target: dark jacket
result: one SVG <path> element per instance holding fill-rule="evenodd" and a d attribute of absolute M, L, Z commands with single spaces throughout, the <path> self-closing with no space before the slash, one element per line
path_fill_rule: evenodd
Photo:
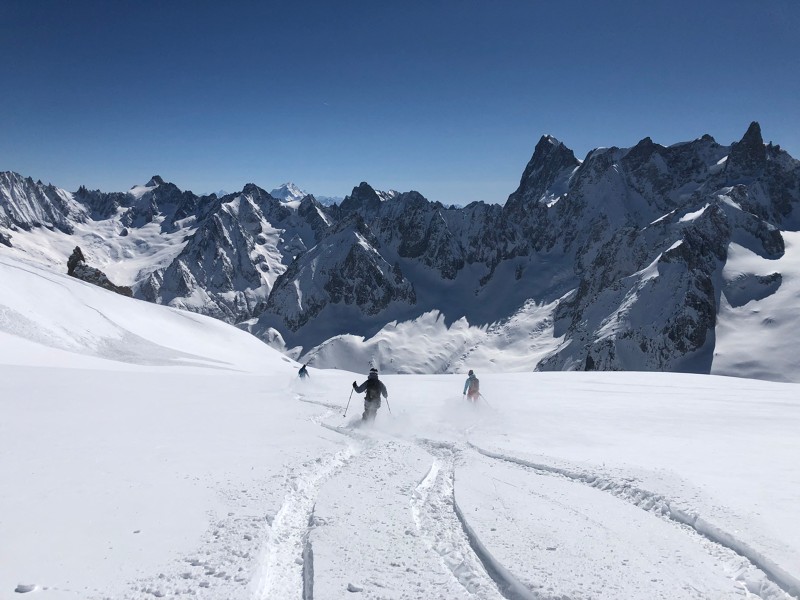
<path fill-rule="evenodd" d="M 360 385 L 356 385 L 356 382 L 353 382 L 353 388 L 358 393 L 362 393 L 366 390 L 366 401 L 373 401 L 380 400 L 380 397 L 388 398 L 388 393 L 386 387 L 378 378 L 377 373 L 370 373 L 366 381 Z"/>

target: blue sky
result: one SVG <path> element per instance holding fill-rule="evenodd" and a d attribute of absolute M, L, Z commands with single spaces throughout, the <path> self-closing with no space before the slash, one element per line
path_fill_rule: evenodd
<path fill-rule="evenodd" d="M 800 159 L 800 4 L 797 0 L 548 1 L 254 2 L 164 2 L 3 0 L 0 12 L 0 55 L 3 67 L 0 88 L 0 170 L 13 170 L 74 191 L 81 184 L 107 191 L 125 190 L 157 173 L 182 188 L 202 192 L 239 190 L 248 181 L 269 189 L 289 179 L 318 195 L 345 195 L 362 180 L 380 189 L 418 190 L 431 200 L 462 204 L 475 200 L 503 202 L 516 185 L 539 137 L 548 132 L 566 143 L 581 158 L 596 146 L 631 146 L 646 135 L 665 145 L 710 134 L 725 145 L 741 137 L 751 120 L 759 120 L 764 135 Z"/>

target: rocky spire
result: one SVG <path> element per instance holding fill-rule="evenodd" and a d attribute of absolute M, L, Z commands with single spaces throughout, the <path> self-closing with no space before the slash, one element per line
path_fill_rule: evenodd
<path fill-rule="evenodd" d="M 551 185 L 567 170 L 572 170 L 580 164 L 573 152 L 557 139 L 549 135 L 543 135 L 536 146 L 532 157 L 524 171 L 518 189 L 510 196 L 506 206 L 513 208 L 521 203 L 528 202 L 537 202 Z"/>
<path fill-rule="evenodd" d="M 731 151 L 726 164 L 726 170 L 729 176 L 734 179 L 758 175 L 766 165 L 766 148 L 764 144 L 759 123 L 754 121 L 750 125 L 742 139 L 731 146 Z"/>
<path fill-rule="evenodd" d="M 359 186 L 355 187 L 349 196 L 344 199 L 341 205 L 342 211 L 350 211 L 362 209 L 374 210 L 380 207 L 381 199 L 377 192 L 367 182 L 361 182 Z"/>

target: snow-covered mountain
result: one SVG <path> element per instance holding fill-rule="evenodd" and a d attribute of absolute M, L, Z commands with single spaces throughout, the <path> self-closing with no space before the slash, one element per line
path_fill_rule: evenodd
<path fill-rule="evenodd" d="M 310 378 L 299 380 L 297 364 L 241 330 L 211 318 L 129 298 L 12 257 L 0 253 L 0 457 L 0 556 L 0 597 L 63 600 L 202 598 L 209 600 L 408 598 L 475 600 L 589 598 L 600 600 L 681 600 L 688 598 L 790 600 L 800 597 L 800 440 L 797 384 L 668 373 L 479 373 L 482 396 L 476 405 L 461 398 L 465 375 L 384 375 L 390 363 L 376 362 L 389 395 L 371 427 L 360 427 L 361 395 L 349 396 L 353 379 L 363 380 L 366 364 L 354 372 L 309 368 Z M 443 325 L 428 317 L 415 336 L 444 333 Z M 521 328 L 510 326 L 506 333 L 522 340 Z M 468 338 L 464 322 L 449 327 Z M 508 352 L 525 360 L 521 343 Z"/>
<path fill-rule="evenodd" d="M 337 205 L 325 206 L 290 183 L 269 193 L 252 184 L 227 197 L 198 197 L 156 177 L 126 193 L 66 192 L 6 172 L 0 180 L 0 235 L 7 252 L 61 265 L 76 245 L 115 282 L 132 286 L 137 297 L 210 315 L 239 325 L 293 355 L 321 366 L 341 365 L 356 356 L 396 354 L 391 368 L 399 372 L 449 372 L 465 364 L 493 370 L 647 370 L 734 374 L 800 382 L 800 360 L 785 341 L 800 336 L 797 281 L 800 274 L 800 163 L 774 144 L 764 144 L 758 124 L 753 122 L 741 140 L 725 147 L 708 136 L 664 148 L 647 138 L 631 148 L 599 148 L 582 160 L 553 136 L 542 136 L 516 190 L 503 206 L 475 202 L 460 209 L 429 201 L 417 192 L 382 192 L 363 182 Z"/>
<path fill-rule="evenodd" d="M 310 193 L 301 189 L 292 182 L 288 182 L 270 191 L 270 195 L 284 202 L 298 202 Z M 322 206 L 330 206 L 334 204 L 340 204 L 344 199 L 343 197 L 333 196 L 327 196 L 313 195 Z"/>
<path fill-rule="evenodd" d="M 292 202 L 301 200 L 309 194 L 302 190 L 292 182 L 287 182 L 269 192 L 271 196 L 284 202 Z"/>

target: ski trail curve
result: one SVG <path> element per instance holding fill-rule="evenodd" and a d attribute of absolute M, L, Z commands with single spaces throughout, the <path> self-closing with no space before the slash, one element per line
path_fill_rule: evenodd
<path fill-rule="evenodd" d="M 440 557 L 443 563 L 463 588 L 473 597 L 480 600 L 506 599 L 511 600 L 532 600 L 539 598 L 521 584 L 501 565 L 489 553 L 468 525 L 456 503 L 454 491 L 455 467 L 455 448 L 448 444 L 422 440 L 422 445 L 435 456 L 434 460 L 427 474 L 414 490 L 411 499 L 411 508 L 413 519 L 419 534 Z"/>
<path fill-rule="evenodd" d="M 520 458 L 490 451 L 467 441 L 468 446 L 486 457 L 506 462 L 529 469 L 540 475 L 562 477 L 608 493 L 647 511 L 671 520 L 687 527 L 716 545 L 741 557 L 752 565 L 751 569 L 757 569 L 765 580 L 758 582 L 759 577 L 753 578 L 747 577 L 747 573 L 741 573 L 739 578 L 742 582 L 747 593 L 762 598 L 794 597 L 800 599 L 800 579 L 787 572 L 770 559 L 733 535 L 708 522 L 700 515 L 688 513 L 677 508 L 674 501 L 662 495 L 602 476 L 534 462 Z"/>
<path fill-rule="evenodd" d="M 304 563 L 312 556 L 307 540 L 317 494 L 322 484 L 344 466 L 356 452 L 355 446 L 349 444 L 345 449 L 307 462 L 299 468 L 293 469 L 287 476 L 287 492 L 283 503 L 272 523 L 268 538 L 262 550 L 261 564 L 254 580 L 252 600 L 310 600 L 311 580 L 313 567 L 304 568 Z"/>

